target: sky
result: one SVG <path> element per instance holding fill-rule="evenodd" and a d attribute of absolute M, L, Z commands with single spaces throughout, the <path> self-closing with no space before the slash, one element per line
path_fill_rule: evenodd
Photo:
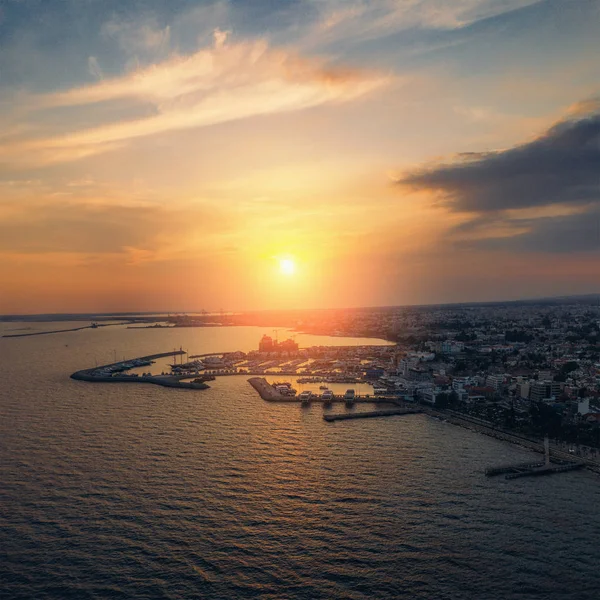
<path fill-rule="evenodd" d="M 220 0 L 3 0 L 0 4 L 0 313 L 232 310 L 346 307 L 500 300 L 600 292 L 600 0 Z"/>

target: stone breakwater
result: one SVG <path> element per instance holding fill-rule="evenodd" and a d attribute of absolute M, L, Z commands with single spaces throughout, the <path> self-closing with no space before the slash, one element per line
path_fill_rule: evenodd
<path fill-rule="evenodd" d="M 416 408 L 399 408 L 395 409 L 382 411 L 373 411 L 357 413 L 338 414 L 326 415 L 323 417 L 325 421 L 330 422 L 345 420 L 360 419 L 393 416 L 423 413 L 423 410 Z"/>
<path fill-rule="evenodd" d="M 206 383 L 200 382 L 195 382 L 181 381 L 180 376 L 168 375 L 155 376 L 151 375 L 134 377 L 136 376 L 118 374 L 108 375 L 101 375 L 93 374 L 108 367 L 117 365 L 120 363 L 113 363 L 113 364 L 81 370 L 74 373 L 69 377 L 75 380 L 91 382 L 114 383 L 147 383 L 171 388 L 188 389 L 206 389 L 210 387 Z M 182 352 L 167 352 L 140 357 L 136 360 L 147 361 L 151 361 L 157 359 L 184 353 Z"/>
<path fill-rule="evenodd" d="M 248 381 L 259 394 L 263 400 L 270 402 L 282 402 L 295 403 L 299 402 L 298 398 L 285 396 L 281 394 L 263 378 L 259 377 L 249 378 Z"/>

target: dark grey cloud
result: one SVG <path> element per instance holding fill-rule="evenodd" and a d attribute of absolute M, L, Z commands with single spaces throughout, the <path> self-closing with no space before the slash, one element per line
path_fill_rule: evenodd
<path fill-rule="evenodd" d="M 570 119 L 559 122 L 533 141 L 503 151 L 483 153 L 464 153 L 455 163 L 424 167 L 405 175 L 399 183 L 410 188 L 438 192 L 447 208 L 454 212 L 471 213 L 471 218 L 452 229 L 448 236 L 457 246 L 483 250 L 510 250 L 516 252 L 566 253 L 600 253 L 600 121 L 599 100 L 593 99 L 582 103 Z M 515 209 L 541 209 L 557 205 L 570 206 L 575 210 L 569 214 L 557 216 L 522 217 Z M 592 114 L 582 115 L 582 110 L 591 110 Z M 553 209 L 541 213 L 552 214 Z"/>
<path fill-rule="evenodd" d="M 429 190 L 439 192 L 449 208 L 456 211 L 483 212 L 567 203 L 587 203 L 600 201 L 600 112 L 583 118 L 560 122 L 535 140 L 513 148 L 497 152 L 463 154 L 460 161 L 426 168 L 406 174 L 399 183 L 420 190 Z"/>
<path fill-rule="evenodd" d="M 465 223 L 455 229 L 453 233 L 467 232 L 494 225 L 501 225 L 527 230 L 509 237 L 488 237 L 482 239 L 458 242 L 458 246 L 492 250 L 508 250 L 516 252 L 559 253 L 595 253 L 600 254 L 600 206 L 591 206 L 582 212 L 565 216 L 545 217 L 534 219 L 493 219 L 489 215 Z"/>

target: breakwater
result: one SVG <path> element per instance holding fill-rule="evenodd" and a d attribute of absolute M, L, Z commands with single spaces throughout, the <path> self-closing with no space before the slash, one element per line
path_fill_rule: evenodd
<path fill-rule="evenodd" d="M 115 324 L 113 323 L 107 323 L 105 324 L 96 324 L 78 327 L 74 328 L 54 330 L 42 331 L 37 331 L 25 333 L 13 334 L 5 334 L 0 337 L 7 338 L 14 338 L 29 337 L 62 333 L 73 332 L 89 329 L 97 329 L 103 327 L 107 327 L 117 325 L 122 325 L 122 323 Z"/>
<path fill-rule="evenodd" d="M 345 420 L 362 419 L 380 417 L 394 416 L 423 413 L 423 410 L 416 408 L 397 408 L 399 409 L 372 411 L 357 413 L 350 413 L 338 414 L 324 415 L 323 419 L 328 422 L 340 421 Z"/>
<path fill-rule="evenodd" d="M 256 377 L 254 378 L 250 378 L 248 381 L 259 394 L 263 400 L 270 402 L 300 402 L 296 397 L 284 396 L 281 394 L 263 378 Z"/>
<path fill-rule="evenodd" d="M 186 389 L 206 389 L 210 387 L 205 382 L 197 382 L 181 381 L 181 376 L 167 375 L 154 376 L 156 375 L 136 376 L 117 374 L 97 374 L 103 370 L 123 364 L 119 362 L 74 372 L 70 377 L 75 380 L 90 382 L 113 383 L 147 383 L 171 388 Z M 148 361 L 152 361 L 157 359 L 186 353 L 182 351 L 160 353 L 141 357 L 131 360 Z"/>

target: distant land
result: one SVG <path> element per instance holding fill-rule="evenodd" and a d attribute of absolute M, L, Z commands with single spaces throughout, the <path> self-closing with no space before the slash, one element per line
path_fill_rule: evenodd
<path fill-rule="evenodd" d="M 361 312 L 366 311 L 381 312 L 411 309 L 423 310 L 467 307 L 488 307 L 508 305 L 512 306 L 529 305 L 596 304 L 600 304 L 600 293 L 596 293 L 520 299 L 516 300 L 503 300 L 479 302 L 442 303 L 432 304 L 398 305 L 341 308 L 317 308 L 230 312 L 209 312 L 201 310 L 160 311 L 118 312 L 64 313 L 21 314 L 0 314 L 0 322 L 44 322 L 101 320 L 115 320 L 134 321 L 145 320 L 182 315 L 189 315 L 201 318 L 216 317 L 228 320 L 235 317 L 258 315 L 281 316 L 297 315 L 303 313 L 312 313 Z"/>

